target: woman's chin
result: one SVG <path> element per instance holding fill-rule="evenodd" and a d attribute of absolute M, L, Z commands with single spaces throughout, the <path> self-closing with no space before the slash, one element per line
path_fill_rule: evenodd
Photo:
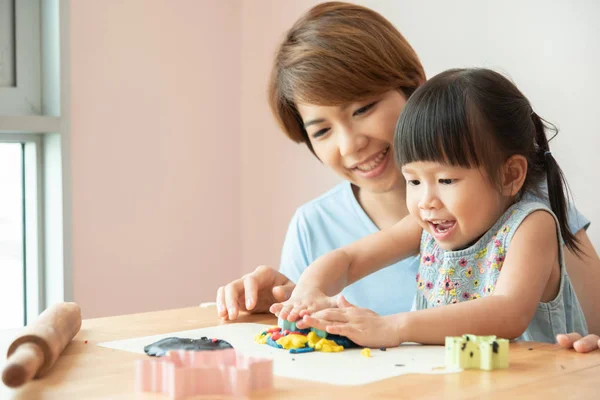
<path fill-rule="evenodd" d="M 353 175 L 352 183 L 362 189 L 374 193 L 385 193 L 393 191 L 396 191 L 405 187 L 405 182 L 402 176 L 394 171 L 389 171 L 389 172 L 374 179 L 367 179 Z"/>

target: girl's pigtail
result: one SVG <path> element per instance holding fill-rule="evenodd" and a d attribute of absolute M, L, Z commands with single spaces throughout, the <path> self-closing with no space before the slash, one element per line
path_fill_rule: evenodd
<path fill-rule="evenodd" d="M 535 136 L 535 140 L 537 144 L 537 158 L 546 171 L 548 194 L 551 208 L 557 217 L 561 234 L 566 246 L 573 252 L 581 255 L 583 252 L 579 246 L 579 242 L 573 233 L 570 232 L 568 225 L 567 200 L 568 192 L 568 187 L 562 171 L 557 162 L 550 152 L 545 126 L 543 120 L 534 112 L 532 112 L 532 118 L 536 132 Z"/>

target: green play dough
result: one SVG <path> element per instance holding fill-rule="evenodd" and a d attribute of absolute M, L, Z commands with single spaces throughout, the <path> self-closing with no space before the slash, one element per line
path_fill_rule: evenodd
<path fill-rule="evenodd" d="M 278 319 L 278 326 L 283 329 L 282 330 L 297 331 L 298 329 L 295 322 L 290 322 L 290 321 L 279 318 Z M 322 338 L 327 338 L 328 335 L 326 331 L 313 328 L 309 328 L 313 332 L 318 336 Z"/>
<path fill-rule="evenodd" d="M 445 346 L 445 356 L 446 366 L 450 368 L 455 367 L 463 369 L 477 369 L 488 370 L 508 368 L 508 359 L 509 341 L 506 339 L 500 339 L 495 336 L 486 336 L 464 335 L 460 337 L 446 337 Z"/>

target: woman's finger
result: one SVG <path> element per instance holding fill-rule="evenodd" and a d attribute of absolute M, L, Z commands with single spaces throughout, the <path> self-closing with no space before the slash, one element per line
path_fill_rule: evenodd
<path fill-rule="evenodd" d="M 245 306 L 248 311 L 252 310 L 256 305 L 258 296 L 258 292 L 259 288 L 257 279 L 251 274 L 243 279 L 244 290 L 245 296 Z"/>
<path fill-rule="evenodd" d="M 598 342 L 600 341 L 600 336 L 591 334 L 578 340 L 573 344 L 573 348 L 579 353 L 587 353 L 595 350 L 599 348 Z"/>
<path fill-rule="evenodd" d="M 220 317 L 225 317 L 227 314 L 227 310 L 225 300 L 224 291 L 224 287 L 220 286 L 217 291 L 216 302 L 217 309 L 219 318 Z"/>
<path fill-rule="evenodd" d="M 235 320 L 239 313 L 239 299 L 241 295 L 243 288 L 243 283 L 239 280 L 231 283 L 225 287 L 225 299 L 227 310 L 228 318 L 231 320 Z"/>
<path fill-rule="evenodd" d="M 337 299 L 337 306 L 341 308 L 352 307 L 356 307 L 348 301 L 347 300 L 344 295 L 339 295 Z"/>
<path fill-rule="evenodd" d="M 575 342 L 582 338 L 582 336 L 578 333 L 571 333 L 567 334 L 563 334 L 557 335 L 557 341 L 560 346 L 564 348 L 568 349 L 572 348 Z"/>
<path fill-rule="evenodd" d="M 283 302 L 289 300 L 293 291 L 295 287 L 294 283 L 289 283 L 287 284 L 273 287 L 272 292 L 273 295 L 276 301 Z"/>

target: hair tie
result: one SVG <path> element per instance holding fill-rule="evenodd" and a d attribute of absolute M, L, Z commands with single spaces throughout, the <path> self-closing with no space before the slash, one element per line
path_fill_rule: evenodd
<path fill-rule="evenodd" d="M 544 154 L 545 158 L 546 157 L 550 155 L 552 155 L 551 151 L 545 151 Z"/>

